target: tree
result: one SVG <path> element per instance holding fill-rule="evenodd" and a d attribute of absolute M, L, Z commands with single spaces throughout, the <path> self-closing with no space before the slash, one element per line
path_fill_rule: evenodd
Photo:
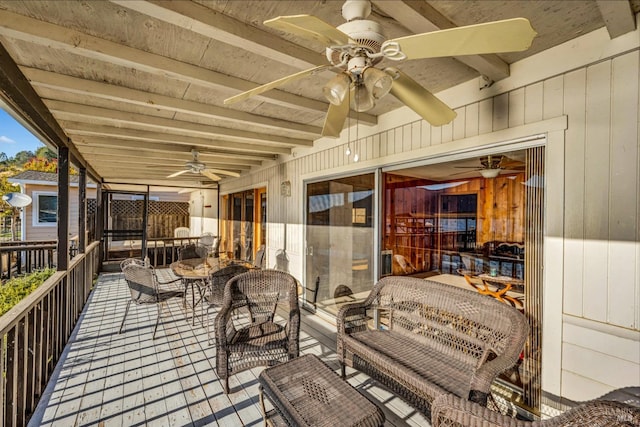
<path fill-rule="evenodd" d="M 45 159 L 50 161 L 56 159 L 57 159 L 57 153 L 46 146 L 42 146 L 37 149 L 35 153 L 36 157 L 39 158 Z"/>
<path fill-rule="evenodd" d="M 11 219 L 11 240 L 13 241 L 17 240 L 16 219 L 19 214 L 19 209 L 11 206 L 4 200 L 0 200 L 0 205 L 2 209 L 2 216 L 7 217 L 8 215 Z M 18 185 L 12 184 L 8 182 L 8 178 L 13 174 L 4 172 L 0 174 L 0 196 L 13 192 L 19 192 L 20 190 Z"/>
<path fill-rule="evenodd" d="M 27 162 L 32 158 L 36 156 L 35 155 L 32 151 L 23 150 L 15 154 L 15 156 L 11 159 L 11 163 L 15 165 L 22 165 Z"/>
<path fill-rule="evenodd" d="M 57 171 L 57 159 L 49 160 L 45 158 L 41 157 L 34 157 L 24 163 L 23 168 L 25 170 L 31 170 L 36 171 L 56 173 Z"/>

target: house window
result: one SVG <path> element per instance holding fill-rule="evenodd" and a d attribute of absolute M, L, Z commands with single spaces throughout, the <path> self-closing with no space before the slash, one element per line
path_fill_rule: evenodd
<path fill-rule="evenodd" d="M 33 192 L 33 198 L 34 202 L 33 207 L 34 211 L 33 222 L 33 226 L 54 226 L 57 221 L 57 193 L 39 193 Z"/>

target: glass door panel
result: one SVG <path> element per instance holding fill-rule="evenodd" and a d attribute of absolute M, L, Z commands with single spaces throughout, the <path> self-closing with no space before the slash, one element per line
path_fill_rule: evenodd
<path fill-rule="evenodd" d="M 373 242 L 374 174 L 366 174 L 357 176 L 307 184 L 307 228 L 306 285 L 305 302 L 310 306 L 334 314 L 342 304 L 367 297 L 373 283 Z"/>

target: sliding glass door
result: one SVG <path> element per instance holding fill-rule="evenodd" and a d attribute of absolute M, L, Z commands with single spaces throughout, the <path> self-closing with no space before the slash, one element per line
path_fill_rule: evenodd
<path fill-rule="evenodd" d="M 306 286 L 305 301 L 310 306 L 334 314 L 342 304 L 363 298 L 369 293 L 374 281 L 373 272 L 375 175 L 371 173 L 361 175 L 307 184 L 306 217 Z"/>

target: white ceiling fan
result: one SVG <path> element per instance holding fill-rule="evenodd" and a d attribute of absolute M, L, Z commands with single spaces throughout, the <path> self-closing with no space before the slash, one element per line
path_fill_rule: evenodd
<path fill-rule="evenodd" d="M 236 177 L 240 177 L 239 173 L 231 171 L 211 168 L 207 168 L 205 163 L 198 161 L 198 154 L 197 150 L 193 149 L 190 151 L 194 159 L 185 163 L 185 169 L 168 175 L 167 178 L 173 178 L 181 175 L 187 173 L 200 174 L 214 181 L 218 181 L 222 179 L 218 174 Z"/>
<path fill-rule="evenodd" d="M 339 137 L 350 108 L 356 111 L 366 111 L 374 107 L 375 101 L 390 92 L 435 127 L 451 122 L 457 114 L 427 90 L 397 68 L 389 67 L 381 69 L 374 66 L 384 59 L 396 61 L 416 59 L 521 51 L 529 48 L 536 33 L 526 18 L 516 18 L 425 33 L 387 40 L 379 23 L 366 19 L 372 10 L 369 0 L 347 0 L 342 7 L 342 16 L 348 21 L 337 28 L 316 17 L 309 15 L 282 16 L 265 21 L 263 25 L 325 44 L 329 64 L 316 67 L 296 73 L 226 99 L 225 104 L 235 103 L 275 88 L 290 81 L 301 78 L 325 68 L 332 68 L 339 73 L 323 87 L 323 93 L 330 103 L 322 131 L 323 136 Z"/>

